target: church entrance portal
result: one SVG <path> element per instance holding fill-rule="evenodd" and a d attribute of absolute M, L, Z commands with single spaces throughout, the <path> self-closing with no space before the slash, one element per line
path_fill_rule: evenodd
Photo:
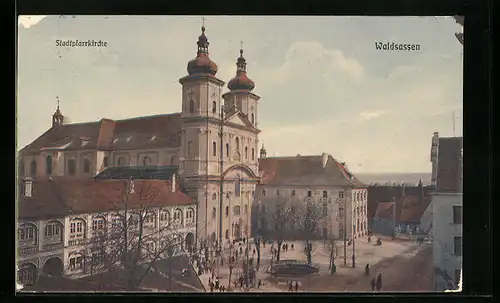
<path fill-rule="evenodd" d="M 185 243 L 187 250 L 190 254 L 193 250 L 194 246 L 194 237 L 193 233 L 188 233 L 186 236 Z"/>
<path fill-rule="evenodd" d="M 60 258 L 56 257 L 52 257 L 46 261 L 42 269 L 42 273 L 45 275 L 52 276 L 61 276 L 63 273 L 63 264 Z"/>

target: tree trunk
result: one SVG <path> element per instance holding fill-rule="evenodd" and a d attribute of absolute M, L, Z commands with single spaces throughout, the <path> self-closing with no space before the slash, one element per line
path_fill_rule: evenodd
<path fill-rule="evenodd" d="M 279 263 L 280 259 L 281 248 L 283 241 L 284 240 L 278 240 L 278 247 L 276 259 L 276 263 Z"/>
<path fill-rule="evenodd" d="M 259 269 L 260 265 L 260 237 L 255 243 L 256 248 L 257 252 L 257 259 L 256 266 L 257 270 Z"/>
<path fill-rule="evenodd" d="M 308 264 L 311 264 L 312 262 L 312 257 L 311 253 L 312 249 L 311 244 L 308 240 L 306 240 L 306 244 L 307 260 Z"/>

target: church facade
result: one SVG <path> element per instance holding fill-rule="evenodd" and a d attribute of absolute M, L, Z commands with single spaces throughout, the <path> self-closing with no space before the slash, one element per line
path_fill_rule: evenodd
<path fill-rule="evenodd" d="M 258 180 L 258 110 L 259 96 L 252 92 L 255 86 L 254 82 L 248 78 L 242 48 L 237 60 L 235 77 L 228 82 L 228 91 L 223 93 L 225 82 L 216 77 L 218 67 L 209 57 L 209 45 L 204 25 L 197 42 L 197 56 L 187 64 L 187 75 L 179 79 L 182 89 L 182 109 L 181 113 L 165 114 L 120 120 L 102 119 L 96 122 L 65 124 L 63 115 L 58 107 L 52 118 L 52 127 L 19 152 L 19 176 L 37 178 L 51 176 L 63 176 L 69 178 L 91 178 L 111 167 L 148 166 L 176 166 L 185 192 L 198 203 L 197 218 L 197 239 L 211 241 L 250 236 L 250 217 L 251 205 Z"/>

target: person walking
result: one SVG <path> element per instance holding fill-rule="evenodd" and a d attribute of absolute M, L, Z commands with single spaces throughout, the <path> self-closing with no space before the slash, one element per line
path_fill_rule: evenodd
<path fill-rule="evenodd" d="M 380 291 L 382 287 L 382 276 L 380 272 L 377 276 L 376 283 L 376 287 L 377 291 Z"/>
<path fill-rule="evenodd" d="M 262 282 L 260 278 L 258 280 L 258 284 L 257 288 L 259 289 L 262 284 Z"/>
<path fill-rule="evenodd" d="M 370 269 L 369 264 L 366 264 L 365 269 L 365 276 L 369 276 L 370 274 Z"/>
<path fill-rule="evenodd" d="M 294 244 L 292 242 L 291 247 L 292 252 L 294 249 Z"/>
<path fill-rule="evenodd" d="M 289 282 L 289 292 L 292 292 L 293 290 L 293 282 L 291 279 Z"/>
<path fill-rule="evenodd" d="M 371 280 L 371 287 L 373 293 L 375 291 L 376 281 L 375 277 L 374 276 Z"/>
<path fill-rule="evenodd" d="M 298 291 L 299 286 L 298 281 L 295 281 L 295 292 L 299 292 Z"/>

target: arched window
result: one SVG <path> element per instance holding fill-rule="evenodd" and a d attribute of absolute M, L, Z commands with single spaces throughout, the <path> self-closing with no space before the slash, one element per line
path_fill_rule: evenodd
<path fill-rule="evenodd" d="M 248 159 L 248 147 L 245 147 L 245 159 Z"/>
<path fill-rule="evenodd" d="M 104 231 L 106 226 L 106 221 L 105 217 L 101 216 L 94 216 L 92 220 L 92 230 L 93 232 Z"/>
<path fill-rule="evenodd" d="M 217 105 L 216 101 L 213 101 L 212 104 L 212 111 L 213 113 L 217 113 Z"/>
<path fill-rule="evenodd" d="M 169 223 L 170 221 L 170 212 L 167 210 L 161 210 L 160 213 L 160 221 L 163 223 Z"/>
<path fill-rule="evenodd" d="M 18 273 L 18 281 L 21 285 L 26 286 L 30 286 L 35 284 L 37 279 L 36 280 L 37 274 L 37 269 L 35 265 L 31 263 L 27 263 L 20 266 Z"/>
<path fill-rule="evenodd" d="M 118 166 L 125 166 L 126 162 L 126 161 L 125 157 L 119 157 L 118 162 Z"/>
<path fill-rule="evenodd" d="M 52 240 L 62 241 L 62 236 L 63 226 L 60 222 L 56 221 L 50 221 L 45 225 L 44 232 L 44 241 L 54 241 Z"/>
<path fill-rule="evenodd" d="M 191 99 L 189 102 L 189 111 L 190 113 L 194 113 L 195 109 L 195 104 L 194 100 Z"/>
<path fill-rule="evenodd" d="M 327 198 L 328 196 L 328 192 L 327 191 L 323 191 L 323 198 Z"/>
<path fill-rule="evenodd" d="M 156 225 L 156 212 L 152 211 L 145 216 L 144 221 L 144 226 L 151 227 L 155 227 Z"/>
<path fill-rule="evenodd" d="M 18 229 L 18 239 L 24 243 L 35 244 L 37 243 L 37 238 L 38 230 L 36 225 L 29 223 L 27 224 L 21 224 Z"/>
<path fill-rule="evenodd" d="M 240 214 L 240 206 L 234 206 L 233 210 L 233 214 L 237 216 L 241 215 Z"/>
<path fill-rule="evenodd" d="M 180 209 L 176 209 L 174 213 L 174 222 L 177 224 L 182 224 L 183 222 L 183 217 L 182 210 Z"/>
<path fill-rule="evenodd" d="M 52 173 L 52 158 L 49 154 L 46 158 L 46 173 L 47 175 L 51 175 Z"/>
<path fill-rule="evenodd" d="M 217 146 L 216 142 L 213 142 L 212 147 L 212 153 L 214 157 L 217 156 Z"/>
<path fill-rule="evenodd" d="M 215 207 L 213 207 L 212 210 L 212 219 L 216 219 L 216 212 L 217 212 Z"/>
<path fill-rule="evenodd" d="M 83 172 L 85 173 L 89 173 L 90 171 L 90 161 L 88 159 L 84 159 L 83 164 Z"/>
<path fill-rule="evenodd" d="M 251 123 L 254 124 L 255 123 L 254 119 L 254 115 L 252 112 L 251 117 Z"/>
<path fill-rule="evenodd" d="M 225 238 L 228 239 L 229 239 L 229 231 L 230 230 L 226 229 L 225 234 Z"/>
<path fill-rule="evenodd" d="M 239 143 L 239 139 L 237 136 L 235 140 L 236 146 L 236 150 L 239 150 L 240 147 Z"/>
<path fill-rule="evenodd" d="M 145 166 L 150 165 L 152 161 L 150 157 L 149 156 L 145 156 L 143 159 L 143 165 Z"/>
<path fill-rule="evenodd" d="M 256 159 L 255 158 L 255 150 L 256 149 L 252 148 L 252 160 Z"/>
<path fill-rule="evenodd" d="M 226 157 L 229 157 L 230 152 L 229 148 L 229 144 L 227 142 L 226 145 Z"/>
<path fill-rule="evenodd" d="M 86 221 L 80 218 L 75 218 L 70 221 L 70 238 L 85 238 L 86 234 Z"/>
<path fill-rule="evenodd" d="M 188 208 L 187 212 L 186 213 L 186 221 L 190 223 L 193 222 L 194 222 L 194 209 L 192 208 Z"/>
<path fill-rule="evenodd" d="M 74 159 L 69 159 L 68 162 L 68 174 L 71 175 L 75 175 L 76 173 L 76 163 Z"/>
<path fill-rule="evenodd" d="M 72 271 L 76 271 L 85 269 L 84 268 L 84 257 L 82 253 L 73 253 L 75 254 L 71 254 L 69 258 L 69 269 Z"/>
<path fill-rule="evenodd" d="M 37 166 L 36 160 L 32 160 L 30 166 L 30 175 L 32 176 L 36 176 Z"/>
<path fill-rule="evenodd" d="M 227 205 L 225 208 L 225 215 L 228 216 L 229 216 L 229 208 Z"/>

